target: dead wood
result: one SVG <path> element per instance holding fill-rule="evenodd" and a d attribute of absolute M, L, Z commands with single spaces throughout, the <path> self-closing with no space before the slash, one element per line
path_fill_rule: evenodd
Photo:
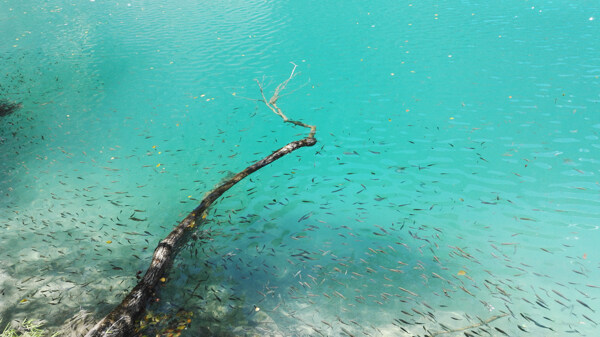
<path fill-rule="evenodd" d="M 251 165 L 211 191 L 191 213 L 177 225 L 167 237 L 160 242 L 154 252 L 150 266 L 141 280 L 131 291 L 120 304 L 99 322 L 87 333 L 85 337 L 116 336 L 129 336 L 133 333 L 136 321 L 145 313 L 146 306 L 151 299 L 155 299 L 155 289 L 158 283 L 168 277 L 168 271 L 178 251 L 191 237 L 190 233 L 197 228 L 209 207 L 224 193 L 241 180 L 254 172 L 280 158 L 300 148 L 317 144 L 314 136 L 316 128 L 301 122 L 289 120 L 277 105 L 277 101 L 282 91 L 295 74 L 296 64 L 289 78 L 278 86 L 270 100 L 266 100 L 262 85 L 258 83 L 264 103 L 274 112 L 283 118 L 284 122 L 289 122 L 299 126 L 308 127 L 311 131 L 306 138 L 291 142 L 264 158 Z"/>

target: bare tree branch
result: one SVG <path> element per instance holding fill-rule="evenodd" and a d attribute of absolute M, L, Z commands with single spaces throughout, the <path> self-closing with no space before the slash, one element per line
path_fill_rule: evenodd
<path fill-rule="evenodd" d="M 309 133 L 308 138 L 313 138 L 316 132 L 316 126 L 306 124 L 302 122 L 293 120 L 289 120 L 288 118 L 277 105 L 277 100 L 281 97 L 281 93 L 286 87 L 290 80 L 294 78 L 296 74 L 295 72 L 297 65 L 292 62 L 294 66 L 288 78 L 277 86 L 273 94 L 269 100 L 266 98 L 263 87 L 260 81 L 255 79 L 259 87 L 264 102 L 266 106 L 272 110 L 275 114 L 280 116 L 283 120 L 285 122 L 291 123 L 300 126 L 305 127 L 310 129 Z"/>
<path fill-rule="evenodd" d="M 151 263 L 144 276 L 119 305 L 92 328 L 85 336 L 87 337 L 130 336 L 134 330 L 135 324 L 145 311 L 147 303 L 152 299 L 156 299 L 155 288 L 160 281 L 165 282 L 171 265 L 179 250 L 190 238 L 192 232 L 196 230 L 203 220 L 203 216 L 209 207 L 224 193 L 241 180 L 254 172 L 280 158 L 302 147 L 313 146 L 317 142 L 314 136 L 316 128 L 303 123 L 289 120 L 276 104 L 279 94 L 293 77 L 296 66 L 295 64 L 289 78 L 278 86 L 272 98 L 267 102 L 262 87 L 259 82 L 259 87 L 265 103 L 285 121 L 312 129 L 309 136 L 301 140 L 293 141 L 238 173 L 228 180 L 208 193 L 197 207 L 191 212 L 175 227 L 167 237 L 160 242 L 154 252 Z"/>

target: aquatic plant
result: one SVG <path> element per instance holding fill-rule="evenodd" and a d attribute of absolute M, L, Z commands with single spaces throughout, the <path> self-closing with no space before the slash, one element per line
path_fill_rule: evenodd
<path fill-rule="evenodd" d="M 0 337 L 42 337 L 49 336 L 54 337 L 59 335 L 57 333 L 49 335 L 48 331 L 42 328 L 43 323 L 32 319 L 26 319 L 21 322 L 18 322 L 16 326 L 13 324 L 7 324 L 4 329 L 0 335 Z"/>
<path fill-rule="evenodd" d="M 1 99 L 3 100 L 0 100 L 0 117 L 3 117 L 9 115 L 13 113 L 22 107 L 22 104 L 20 103 L 11 102 L 5 99 Z"/>

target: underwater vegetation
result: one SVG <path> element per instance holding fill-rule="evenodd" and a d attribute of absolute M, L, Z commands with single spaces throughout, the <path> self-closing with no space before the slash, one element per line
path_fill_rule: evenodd
<path fill-rule="evenodd" d="M 7 324 L 0 334 L 0 337 L 39 337 L 48 336 L 48 332 L 42 328 L 43 324 L 39 322 L 32 319 L 26 319 L 21 322 L 16 324 Z M 59 334 L 55 334 L 50 337 L 56 336 Z"/>

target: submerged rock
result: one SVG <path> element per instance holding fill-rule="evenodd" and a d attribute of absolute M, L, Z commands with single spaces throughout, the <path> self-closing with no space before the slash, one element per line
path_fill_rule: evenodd
<path fill-rule="evenodd" d="M 9 115 L 13 113 L 22 107 L 22 104 L 20 103 L 11 102 L 5 99 L 1 99 L 0 102 L 0 117 L 3 117 Z"/>

